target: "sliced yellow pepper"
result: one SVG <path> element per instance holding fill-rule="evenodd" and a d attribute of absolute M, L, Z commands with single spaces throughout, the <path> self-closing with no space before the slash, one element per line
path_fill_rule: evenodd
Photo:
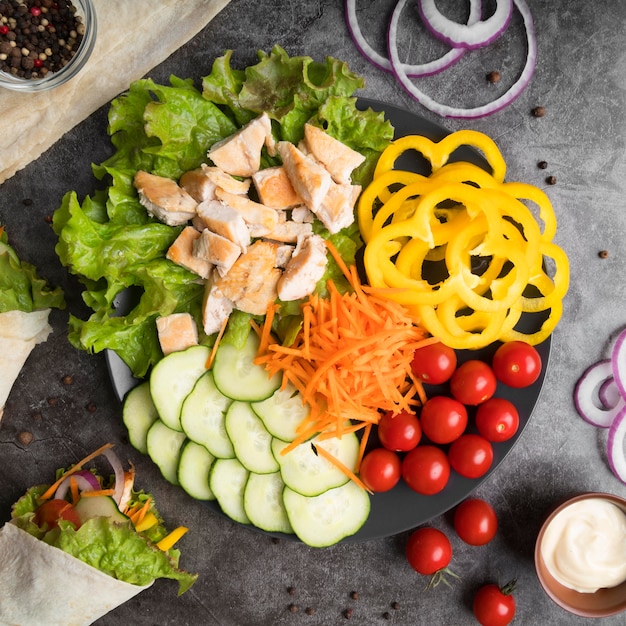
<path fill-rule="evenodd" d="M 188 532 L 188 528 L 181 526 L 172 531 L 165 537 L 156 544 L 159 549 L 163 551 L 168 551 Z"/>

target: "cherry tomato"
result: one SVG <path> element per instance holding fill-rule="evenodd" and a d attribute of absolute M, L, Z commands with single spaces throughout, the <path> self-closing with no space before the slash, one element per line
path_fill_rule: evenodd
<path fill-rule="evenodd" d="M 506 626 L 513 620 L 516 610 L 516 604 L 514 596 L 512 594 L 515 587 L 515 579 L 501 588 L 495 584 L 489 584 L 484 586 L 479 589 L 474 598 L 473 605 L 473 612 L 479 623 L 483 626 Z"/>
<path fill-rule="evenodd" d="M 457 363 L 456 351 L 442 343 L 434 343 L 415 350 L 411 366 L 414 374 L 424 383 L 433 384 L 441 384 L 449 380 L 455 370 Z"/>
<path fill-rule="evenodd" d="M 416 530 L 409 536 L 406 548 L 406 553 L 407 559 L 412 568 L 420 574 L 425 575 L 430 575 L 435 574 L 439 571 L 445 569 L 450 563 L 452 556 L 452 549 L 450 541 L 444 533 L 437 529 L 429 527 L 425 527 Z"/>
<path fill-rule="evenodd" d="M 493 396 L 495 392 L 497 384 L 497 380 L 493 370 L 488 364 L 482 361 L 474 359 L 461 364 L 455 371 L 450 380 L 450 390 L 453 397 L 462 403 L 468 405 L 478 405 Z"/>
<path fill-rule="evenodd" d="M 542 361 L 537 349 L 524 341 L 513 341 L 502 344 L 493 355 L 492 366 L 497 379 L 508 386 L 516 388 L 523 388 L 532 385 L 539 377 L 542 367 Z"/>
<path fill-rule="evenodd" d="M 441 492 L 448 482 L 450 474 L 450 463 L 445 453 L 439 447 L 428 445 L 419 445 L 406 455 L 402 462 L 402 477 L 409 487 L 416 492 L 425 495 L 432 495 Z"/>
<path fill-rule="evenodd" d="M 79 516 L 72 504 L 62 499 L 52 499 L 46 501 L 39 506 L 35 512 L 34 521 L 40 528 L 46 527 L 49 529 L 58 528 L 58 520 L 62 519 L 73 523 L 76 528 L 80 528 L 81 522 Z"/>
<path fill-rule="evenodd" d="M 505 398 L 499 398 L 493 397 L 478 406 L 475 417 L 475 424 L 480 434 L 489 441 L 494 442 L 502 442 L 511 438 L 517 431 L 519 427 L 519 414 L 514 404 Z"/>
<path fill-rule="evenodd" d="M 455 471 L 462 476 L 469 478 L 478 478 L 484 475 L 488 471 L 492 464 L 493 460 L 493 449 L 491 443 L 481 436 L 476 434 L 469 433 L 461 436 L 452 443 L 448 451 L 448 455 L 450 464 Z"/>
<path fill-rule="evenodd" d="M 471 498 L 462 502 L 456 509 L 454 515 L 454 526 L 457 533 L 461 540 L 470 545 L 479 546 L 487 544 L 495 537 L 498 526 L 498 518 L 492 506 L 487 502 L 478 498 Z"/>
<path fill-rule="evenodd" d="M 419 442 L 422 435 L 422 431 L 420 423 L 416 415 L 404 411 L 394 414 L 391 410 L 383 415 L 378 424 L 378 433 L 379 439 L 382 445 L 389 450 L 396 451 L 408 451 L 414 448 Z"/>
<path fill-rule="evenodd" d="M 456 399 L 445 396 L 432 396 L 423 406 L 420 416 L 421 426 L 424 434 L 433 442 L 439 444 L 449 444 L 463 434 L 468 422 L 468 416 L 466 407 Z"/>
<path fill-rule="evenodd" d="M 383 492 L 388 491 L 394 487 L 398 482 L 401 476 L 401 462 L 397 454 L 384 448 L 376 448 L 365 455 L 361 463 L 360 472 L 360 476 L 362 480 L 368 488 L 375 492 Z"/>

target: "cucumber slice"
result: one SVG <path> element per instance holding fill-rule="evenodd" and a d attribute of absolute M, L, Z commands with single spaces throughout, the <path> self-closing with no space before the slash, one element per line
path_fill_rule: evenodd
<path fill-rule="evenodd" d="M 161 419 L 165 425 L 174 430 L 181 431 L 180 414 L 183 401 L 193 388 L 197 380 L 207 371 L 206 364 L 211 353 L 207 346 L 197 345 L 182 351 L 170 353 L 155 365 L 150 376 L 150 390 L 152 398 Z"/>
<path fill-rule="evenodd" d="M 210 473 L 209 484 L 223 512 L 234 521 L 244 524 L 251 524 L 244 507 L 244 492 L 249 473 L 237 459 L 217 459 L 214 463 Z"/>
<path fill-rule="evenodd" d="M 79 499 L 75 506 L 75 509 L 80 519 L 81 524 L 94 517 L 106 517 L 113 523 L 125 523 L 129 522 L 129 518 L 120 511 L 115 501 L 109 496 L 102 495 L 90 497 L 86 496 Z"/>
<path fill-rule="evenodd" d="M 220 458 L 231 458 L 235 456 L 233 446 L 226 432 L 224 422 L 224 414 L 233 401 L 223 395 L 217 388 L 211 371 L 207 371 L 199 378 L 191 391 L 182 404 L 180 418 L 181 427 L 190 439 L 203 446 L 214 456 Z"/>
<path fill-rule="evenodd" d="M 219 390 L 225 395 L 235 400 L 244 401 L 260 401 L 270 397 L 280 385 L 281 379 L 280 375 L 275 375 L 270 378 L 264 367 L 254 364 L 259 345 L 259 339 L 255 332 L 250 331 L 243 348 L 239 349 L 230 344 L 221 342 L 216 352 L 213 368 L 215 382 Z"/>
<path fill-rule="evenodd" d="M 261 420 L 252 409 L 248 402 L 233 401 L 225 416 L 225 428 L 234 448 L 236 457 L 247 470 L 260 474 L 267 474 L 279 471 L 279 465 L 272 452 L 272 436 L 265 428 Z"/>
<path fill-rule="evenodd" d="M 268 532 L 280 532 L 293 535 L 293 530 L 287 516 L 283 500 L 284 484 L 279 472 L 271 474 L 259 474 L 251 473 L 246 484 L 244 495 L 244 510 L 253 525 Z"/>
<path fill-rule="evenodd" d="M 192 441 L 187 441 L 181 451 L 178 468 L 178 481 L 181 487 L 193 498 L 206 501 L 215 500 L 215 496 L 209 486 L 209 477 L 211 468 L 216 458 L 204 447 Z"/>
<path fill-rule="evenodd" d="M 123 421 L 128 431 L 129 440 L 132 446 L 143 454 L 147 454 L 147 444 L 146 439 L 148 430 L 158 417 L 158 413 L 151 397 L 149 381 L 145 381 L 129 391 L 124 400 L 122 412 Z"/>
<path fill-rule="evenodd" d="M 272 441 L 272 449 L 275 457 L 279 464 L 282 478 L 286 485 L 293 490 L 305 496 L 316 496 L 328 490 L 345 484 L 349 479 L 344 473 L 324 458 L 314 453 L 311 443 L 318 447 L 323 446 L 326 450 L 347 467 L 354 470 L 358 458 L 359 448 L 359 439 L 352 433 L 339 438 L 326 439 L 320 442 L 316 439 L 303 443 L 284 455 L 280 453 L 288 444 L 277 439 Z"/>
<path fill-rule="evenodd" d="M 169 482 L 175 485 L 179 485 L 177 476 L 179 461 L 182 447 L 186 439 L 185 433 L 174 430 L 170 428 L 158 418 L 149 429 L 147 435 L 147 447 L 149 456 L 159 468 L 164 478 Z"/>
<path fill-rule="evenodd" d="M 331 489 L 315 497 L 306 497 L 288 488 L 284 489 L 283 498 L 288 518 L 295 533 L 302 542 L 313 547 L 325 547 L 333 545 L 345 538 L 354 534 L 361 528 L 369 516 L 370 508 L 370 499 L 368 493 L 351 481 L 339 487 Z"/>
<path fill-rule="evenodd" d="M 302 402 L 301 395 L 290 382 L 285 389 L 279 389 L 270 397 L 260 402 L 252 402 L 252 408 L 261 419 L 269 432 L 275 437 L 287 442 L 293 441 L 296 436 L 296 428 L 310 414 L 310 408 Z"/>

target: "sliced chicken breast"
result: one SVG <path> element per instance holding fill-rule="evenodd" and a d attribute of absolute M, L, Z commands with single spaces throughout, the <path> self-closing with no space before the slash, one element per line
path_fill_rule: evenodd
<path fill-rule="evenodd" d="M 357 185 L 345 184 L 338 184 L 333 182 L 320 206 L 316 212 L 317 216 L 331 234 L 335 234 L 340 230 L 352 224 L 355 219 L 355 213 L 354 209 L 356 201 L 361 191 L 361 187 Z"/>
<path fill-rule="evenodd" d="M 251 237 L 261 237 L 266 235 L 272 231 L 278 223 L 278 214 L 276 210 L 259 203 L 252 201 L 248 197 L 230 193 L 224 190 L 217 188 L 216 193 L 217 197 L 223 202 L 234 209 L 244 220 L 249 229 Z"/>
<path fill-rule="evenodd" d="M 198 331 L 194 318 L 188 313 L 176 313 L 157 318 L 156 323 L 159 342 L 164 355 L 177 351 L 181 351 L 198 344 Z"/>
<path fill-rule="evenodd" d="M 136 173 L 133 181 L 138 193 L 140 203 L 144 206 L 150 215 L 171 226 L 176 226 L 185 224 L 195 216 L 197 201 L 174 181 L 168 178 L 155 175 L 140 170 Z"/>
<path fill-rule="evenodd" d="M 245 252 L 250 243 L 250 233 L 244 220 L 239 213 L 229 206 L 218 200 L 211 201 L 200 203 L 197 208 L 198 215 L 202 220 L 204 227 L 228 239 L 239 246 L 242 252 Z"/>
<path fill-rule="evenodd" d="M 300 299 L 312 294 L 319 280 L 323 277 L 327 264 L 327 250 L 323 238 L 318 235 L 313 235 L 303 239 L 297 247 L 285 268 L 277 286 L 278 296 L 282 301 L 290 301 Z"/>
<path fill-rule="evenodd" d="M 224 322 L 228 319 L 233 310 L 234 306 L 233 302 L 226 297 L 216 282 L 218 275 L 215 270 L 206 283 L 203 300 L 202 314 L 203 318 L 203 327 L 204 331 L 207 335 L 211 335 L 220 331 Z"/>
<path fill-rule="evenodd" d="M 194 255 L 194 245 L 200 236 L 199 232 L 191 226 L 187 226 L 181 232 L 174 242 L 167 251 L 166 256 L 168 259 L 205 279 L 210 275 L 213 265 L 206 259 L 198 257 Z"/>
<path fill-rule="evenodd" d="M 205 260 L 209 263 L 215 266 L 220 275 L 225 275 L 230 269 L 242 252 L 240 246 L 228 239 L 206 228 L 205 228 L 194 243 L 193 254 L 197 257 Z"/>
<path fill-rule="evenodd" d="M 302 204 L 303 200 L 296 192 L 291 183 L 284 166 L 277 166 L 263 169 L 255 173 L 252 178 L 257 193 L 262 204 L 277 209 L 287 209 Z"/>

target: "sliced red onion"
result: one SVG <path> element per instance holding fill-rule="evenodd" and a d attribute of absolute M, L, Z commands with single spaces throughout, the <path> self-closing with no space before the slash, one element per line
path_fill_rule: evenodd
<path fill-rule="evenodd" d="M 626 483 L 626 453 L 625 449 L 626 437 L 626 407 L 623 407 L 616 416 L 608 431 L 607 446 L 607 454 L 609 466 L 614 474 L 618 478 L 624 483 Z"/>
<path fill-rule="evenodd" d="M 600 386 L 607 380 L 613 378 L 612 360 L 606 359 L 593 364 L 585 371 L 576 384 L 574 392 L 574 404 L 579 415 L 587 422 L 595 426 L 608 429 L 612 424 L 617 414 L 623 410 L 626 405 L 626 400 L 621 396 L 616 404 L 610 408 L 602 406 L 598 396 Z"/>
<path fill-rule="evenodd" d="M 444 16 L 438 9 L 434 0 L 418 0 L 418 6 L 421 17 L 427 27 L 434 35 L 453 47 L 460 47 L 468 49 L 475 49 L 488 45 L 497 39 L 507 27 L 510 21 L 513 9 L 513 0 L 496 0 L 496 7 L 494 12 L 488 19 L 479 21 L 473 24 L 459 24 Z"/>
<path fill-rule="evenodd" d="M 431 111 L 441 116 L 462 119 L 474 119 L 487 116 L 496 112 L 511 104 L 522 92 L 531 80 L 535 69 L 537 54 L 537 44 L 531 12 L 525 0 L 512 0 L 523 19 L 527 37 L 527 55 L 525 64 L 521 74 L 516 82 L 501 96 L 487 104 L 472 108 L 453 107 L 436 102 L 417 88 L 403 69 L 398 55 L 397 38 L 397 20 L 407 0 L 400 0 L 392 16 L 388 34 L 388 42 L 389 58 L 392 69 L 399 81 L 408 93 L 418 102 Z"/>
<path fill-rule="evenodd" d="M 610 409 L 616 405 L 622 397 L 622 396 L 615 380 L 612 375 L 611 377 L 606 379 L 600 386 L 598 390 L 598 397 L 603 407 Z"/>
<path fill-rule="evenodd" d="M 120 504 L 124 489 L 125 476 L 123 467 L 117 455 L 113 452 L 111 448 L 109 448 L 103 451 L 103 455 L 107 458 L 114 471 L 115 479 L 114 491 L 113 498 L 118 506 Z"/>
<path fill-rule="evenodd" d="M 626 330 L 622 330 L 617 337 L 611 352 L 612 373 L 620 393 L 624 397 L 626 397 Z"/>
<path fill-rule="evenodd" d="M 56 491 L 54 497 L 56 499 L 65 499 L 66 495 L 70 488 L 72 478 L 74 478 L 78 487 L 79 491 L 91 491 L 99 489 L 100 485 L 96 477 L 92 473 L 87 470 L 80 470 L 67 477 L 61 482 Z"/>
<path fill-rule="evenodd" d="M 373 49 L 362 33 L 356 11 L 356 0 L 345 0 L 346 20 L 349 32 L 357 48 L 367 60 L 383 71 L 392 72 L 390 60 Z M 450 67 L 464 56 L 466 49 L 455 47 L 438 59 L 421 64 L 401 64 L 406 75 L 411 78 L 430 76 L 438 73 Z M 481 16 L 481 0 L 470 0 L 470 10 L 467 24 L 472 25 L 478 22 Z M 397 29 L 398 19 L 394 25 Z M 397 5 L 394 12 L 398 10 Z"/>

